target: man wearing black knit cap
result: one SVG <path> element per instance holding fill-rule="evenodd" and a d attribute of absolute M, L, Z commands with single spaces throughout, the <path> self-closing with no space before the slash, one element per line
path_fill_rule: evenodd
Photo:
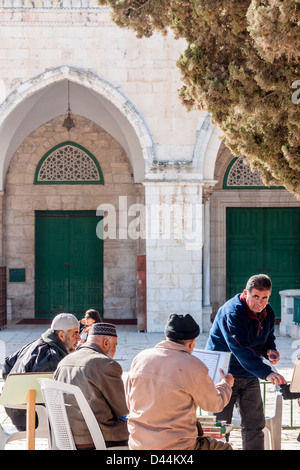
<path fill-rule="evenodd" d="M 190 314 L 180 315 L 175 313 L 170 315 L 165 328 L 166 340 L 159 343 L 153 348 L 140 352 L 133 360 L 126 383 L 126 397 L 129 410 L 128 420 L 129 440 L 129 449 L 134 450 L 230 450 L 231 446 L 227 443 L 199 435 L 199 427 L 197 423 L 196 412 L 197 407 L 207 411 L 215 412 L 224 408 L 230 400 L 233 378 L 231 374 L 225 375 L 222 370 L 220 383 L 215 386 L 208 373 L 208 369 L 199 359 L 192 355 L 196 339 L 200 332 L 198 325 Z"/>
<path fill-rule="evenodd" d="M 54 376 L 56 380 L 76 385 L 81 389 L 91 408 L 97 420 L 107 447 L 122 446 L 128 446 L 128 438 L 127 421 L 123 418 L 128 412 L 125 397 L 121 366 L 113 358 L 116 352 L 117 340 L 117 333 L 114 325 L 102 322 L 93 324 L 90 329 L 87 341 L 76 351 L 71 355 L 63 359 L 56 370 Z M 73 405 L 68 408 L 68 414 L 75 443 L 77 449 L 94 449 L 92 439 L 75 400 L 68 396 L 68 404 Z"/>

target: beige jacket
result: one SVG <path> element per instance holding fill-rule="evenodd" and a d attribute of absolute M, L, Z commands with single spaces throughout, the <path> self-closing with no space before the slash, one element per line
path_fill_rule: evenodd
<path fill-rule="evenodd" d="M 198 433 L 196 425 L 196 410 L 198 406 L 204 410 L 212 412 L 219 412 L 228 404 L 232 392 L 230 386 L 224 382 L 215 386 L 208 374 L 208 369 L 199 359 L 189 353 L 184 346 L 167 340 L 157 344 L 154 348 L 143 351 L 136 356 L 132 363 L 126 383 L 126 397 L 129 410 L 128 420 L 129 438 L 129 445 L 131 450 L 167 450 L 194 449 Z"/>

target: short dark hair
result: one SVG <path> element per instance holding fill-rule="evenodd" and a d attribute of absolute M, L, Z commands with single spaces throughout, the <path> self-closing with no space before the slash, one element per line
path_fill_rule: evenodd
<path fill-rule="evenodd" d="M 272 291 L 272 282 L 269 276 L 265 274 L 258 274 L 251 276 L 247 282 L 246 287 L 247 292 L 251 292 L 252 289 L 256 289 L 261 291 L 266 290 Z"/>
<path fill-rule="evenodd" d="M 171 338 L 167 337 L 168 340 L 175 343 L 183 345 L 185 345 L 190 341 L 192 340 L 184 339 L 179 339 Z"/>

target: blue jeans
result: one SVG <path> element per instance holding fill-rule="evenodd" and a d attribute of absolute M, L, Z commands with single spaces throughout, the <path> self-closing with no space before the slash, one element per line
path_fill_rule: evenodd
<path fill-rule="evenodd" d="M 263 410 L 263 404 L 261 396 L 260 384 L 258 379 L 252 379 L 250 380 L 237 377 L 234 377 L 234 383 L 231 400 L 222 412 L 216 414 L 218 420 L 223 420 L 230 424 L 232 419 L 233 410 L 235 403 L 237 403 L 241 417 L 241 424 L 242 436 L 243 450 L 264 450 L 264 435 L 262 430 L 265 426 L 265 418 Z"/>

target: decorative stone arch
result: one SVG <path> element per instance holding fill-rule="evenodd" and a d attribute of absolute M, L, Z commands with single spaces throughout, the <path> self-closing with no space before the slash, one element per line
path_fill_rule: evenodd
<path fill-rule="evenodd" d="M 193 155 L 193 165 L 199 169 L 202 176 L 203 180 L 214 183 L 214 169 L 218 154 L 222 141 L 221 139 L 222 133 L 218 127 L 211 123 L 210 113 L 207 113 L 203 119 L 197 132 Z"/>
<path fill-rule="evenodd" d="M 18 131 L 21 125 L 30 116 L 30 108 L 38 102 L 47 88 L 64 80 L 68 80 L 87 89 L 104 99 L 106 104 L 126 127 L 126 135 L 130 141 L 126 150 L 132 166 L 135 182 L 142 182 L 145 173 L 150 168 L 155 157 L 155 148 L 152 138 L 143 118 L 127 97 L 109 83 L 90 71 L 70 66 L 53 68 L 34 77 L 18 86 L 6 99 L 0 106 L 0 129 L 1 133 L 0 140 L 3 158 L 0 164 L 0 191 L 4 186 L 5 176 L 13 155 L 23 140 L 36 128 L 37 124 L 32 116 L 32 127 L 26 129 L 23 136 Z"/>

